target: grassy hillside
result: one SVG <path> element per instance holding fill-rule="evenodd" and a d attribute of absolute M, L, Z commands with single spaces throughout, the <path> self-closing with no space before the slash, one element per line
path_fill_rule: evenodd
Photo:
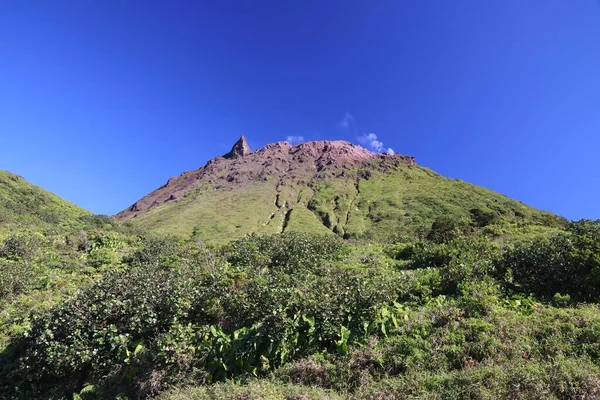
<path fill-rule="evenodd" d="M 313 179 L 308 182 L 289 180 L 283 186 L 271 180 L 253 182 L 239 187 L 217 190 L 206 184 L 176 201 L 160 206 L 131 220 L 135 225 L 160 233 L 188 237 L 193 233 L 210 243 L 223 243 L 250 233 L 309 232 L 322 233 L 335 233 L 344 238 L 355 239 L 385 240 L 403 234 L 411 235 L 429 228 L 436 219 L 447 216 L 469 220 L 482 215 L 488 220 L 497 219 L 518 222 L 556 226 L 562 223 L 561 219 L 549 213 L 534 209 L 497 193 L 468 183 L 443 177 L 428 169 L 416 166 L 402 166 L 383 172 L 372 166 L 366 166 L 341 178 Z"/>
<path fill-rule="evenodd" d="M 5 227 L 12 226 L 50 227 L 61 226 L 71 226 L 78 222 L 79 218 L 90 214 L 90 213 L 66 201 L 55 195 L 29 183 L 21 177 L 6 171 L 0 171 L 0 225 Z"/>

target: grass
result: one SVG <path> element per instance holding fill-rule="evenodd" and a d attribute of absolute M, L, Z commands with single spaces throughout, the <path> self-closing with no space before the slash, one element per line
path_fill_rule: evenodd
<path fill-rule="evenodd" d="M 475 209 L 494 213 L 500 217 L 508 220 L 529 222 L 542 224 L 559 222 L 552 214 L 538 210 L 482 187 L 443 177 L 428 169 L 417 167 L 402 167 L 390 174 L 375 173 L 367 180 L 359 180 L 359 194 L 351 211 L 348 225 L 346 229 L 348 237 L 365 237 L 383 239 L 393 233 L 413 234 L 420 228 L 429 228 L 437 218 L 448 215 L 454 218 L 470 218 L 470 210 Z"/>
<path fill-rule="evenodd" d="M 371 165 L 342 178 L 314 179 L 307 184 L 289 180 L 284 185 L 278 186 L 271 179 L 264 182 L 254 182 L 232 189 L 216 191 L 209 187 L 199 189 L 179 201 L 160 206 L 132 220 L 134 224 L 158 233 L 189 237 L 195 228 L 201 239 L 214 244 L 222 244 L 251 233 L 277 233 L 283 230 L 284 220 L 286 231 L 323 233 L 332 232 L 349 239 L 386 241 L 399 235 L 413 235 L 423 229 L 427 230 L 436 219 L 445 216 L 469 219 L 474 208 L 492 214 L 503 220 L 518 223 L 558 226 L 562 223 L 562 219 L 550 213 L 538 210 L 487 189 L 457 180 L 446 178 L 428 169 L 416 166 L 402 166 L 384 173 Z"/>
<path fill-rule="evenodd" d="M 81 217 L 92 214 L 53 194 L 31 184 L 21 177 L 6 171 L 0 171 L 0 224 L 4 227 L 55 227 L 60 226 L 64 227 L 77 225 Z"/>
<path fill-rule="evenodd" d="M 223 243 L 229 238 L 240 237 L 252 232 L 258 231 L 270 220 L 270 216 L 277 210 L 275 203 L 275 192 L 269 183 L 258 182 L 249 187 L 242 187 L 221 191 L 200 190 L 189 194 L 179 202 L 168 204 L 152 210 L 146 214 L 131 221 L 138 224 L 142 227 L 162 233 L 185 237 L 189 237 L 197 226 L 202 238 L 210 238 L 212 243 Z"/>
<path fill-rule="evenodd" d="M 262 380 L 257 380 L 249 384 L 243 385 L 232 382 L 210 386 L 198 387 L 191 387 L 176 389 L 164 394 L 157 399 L 162 400 L 198 400 L 229 399 L 233 400 L 246 399 L 279 400 L 283 399 L 290 400 L 333 400 L 342 399 L 342 397 L 332 391 L 311 387 L 296 385 L 284 384 Z"/>

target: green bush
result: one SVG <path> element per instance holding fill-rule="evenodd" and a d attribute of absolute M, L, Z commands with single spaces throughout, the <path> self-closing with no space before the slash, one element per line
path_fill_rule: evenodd
<path fill-rule="evenodd" d="M 0 246 L 0 257 L 15 261 L 31 261 L 35 256 L 42 243 L 42 235 L 35 233 L 26 233 L 14 234 L 7 238 Z"/>
<path fill-rule="evenodd" d="M 458 284 L 471 280 L 478 280 L 485 276 L 493 274 L 500 254 L 499 248 L 486 237 L 479 238 L 460 238 L 446 243 L 438 244 L 427 242 L 420 242 L 413 245 L 411 260 L 408 265 L 409 269 L 432 268 L 438 268 L 440 272 L 443 292 L 447 294 L 455 294 Z"/>
<path fill-rule="evenodd" d="M 219 265 L 214 268 L 190 264 L 186 258 L 173 263 L 173 253 L 182 259 L 194 253 L 181 248 L 176 252 L 171 241 L 149 240 L 130 257 L 130 269 L 109 274 L 73 298 L 54 308 L 50 314 L 35 321 L 27 336 L 18 341 L 18 358 L 4 365 L 0 378 L 29 394 L 44 390 L 45 385 L 64 382 L 66 377 L 87 377 L 101 386 L 109 380 L 142 379 L 147 361 L 155 368 L 169 372 L 169 378 L 194 370 L 202 372 L 203 379 L 211 381 L 247 374 L 262 374 L 290 360 L 322 349 L 345 355 L 350 344 L 372 334 L 386 334 L 404 316 L 402 306 L 390 306 L 409 285 L 400 285 L 392 272 L 375 269 L 364 272 L 343 269 L 329 264 L 345 252 L 345 245 L 337 241 L 325 242 L 318 238 L 290 235 L 277 240 L 249 239 L 230 248 L 228 254 L 234 265 Z M 262 268 L 247 268 L 245 254 L 257 243 L 271 255 Z M 60 389 L 66 393 L 78 391 L 77 385 Z"/>
<path fill-rule="evenodd" d="M 2 301 L 25 292 L 29 290 L 32 281 L 38 271 L 36 268 L 21 261 L 12 261 L 0 259 L 0 305 Z"/>
<path fill-rule="evenodd" d="M 521 230 L 518 239 L 463 236 L 439 243 L 425 240 L 383 245 L 353 246 L 336 237 L 304 234 L 249 236 L 214 252 L 195 239 L 185 241 L 128 233 L 122 228 L 97 228 L 69 233 L 5 234 L 0 261 L 0 293 L 4 307 L 0 315 L 0 341 L 5 347 L 0 355 L 0 398 L 147 398 L 177 384 L 202 384 L 201 396 L 221 395 L 225 387 L 246 394 L 250 377 L 279 395 L 285 392 L 281 383 L 317 387 L 313 393 L 331 393 L 342 398 L 596 398 L 600 392 L 597 376 L 600 363 L 600 310 L 597 304 L 578 304 L 581 300 L 596 301 L 600 224 L 582 220 L 561 231 Z M 210 385 L 233 378 L 236 383 Z M 172 391 L 185 397 L 186 389 Z"/>
<path fill-rule="evenodd" d="M 600 221 L 580 221 L 570 224 L 567 232 L 559 232 L 549 236 L 539 236 L 506 250 L 501 265 L 502 271 L 512 277 L 515 289 L 550 297 L 557 293 L 569 294 L 574 300 L 585 301 L 597 301 L 600 296 Z"/>
<path fill-rule="evenodd" d="M 181 250 L 176 239 L 172 237 L 159 237 L 150 235 L 152 236 L 145 236 L 140 238 L 140 242 L 136 251 L 124 259 L 127 263 L 133 266 L 170 264 L 174 262 L 178 257 Z"/>
<path fill-rule="evenodd" d="M 433 222 L 430 230 L 427 235 L 427 239 L 436 243 L 446 243 L 468 233 L 471 229 L 468 221 L 451 217 L 440 217 Z"/>
<path fill-rule="evenodd" d="M 96 234 L 91 237 L 91 244 L 88 255 L 88 264 L 94 268 L 99 268 L 113 265 L 120 261 L 120 256 L 119 251 L 124 245 L 122 237 L 118 234 L 114 232 L 110 232 L 110 233 Z"/>
<path fill-rule="evenodd" d="M 491 223 L 500 216 L 496 213 L 491 211 L 487 211 L 476 208 L 470 210 L 471 218 L 475 226 L 480 228 L 485 227 Z"/>
<path fill-rule="evenodd" d="M 268 268 L 284 270 L 290 272 L 297 269 L 313 269 L 318 267 L 324 262 L 338 260 L 347 253 L 348 247 L 339 237 L 331 235 L 314 235 L 303 233 L 284 233 L 286 234 L 265 236 L 254 235 L 235 241 L 228 246 L 226 253 L 228 261 L 234 265 L 243 268 L 250 267 L 256 269 Z"/>
<path fill-rule="evenodd" d="M 44 383 L 61 382 L 67 377 L 84 376 L 91 373 L 107 376 L 118 373 L 132 363 L 134 353 L 154 342 L 159 335 L 169 331 L 171 325 L 195 315 L 194 305 L 198 304 L 196 297 L 201 295 L 202 287 L 194 278 L 193 273 L 164 267 L 133 267 L 125 272 L 115 273 L 99 281 L 77 296 L 54 308 L 50 314 L 35 321 L 29 333 L 19 344 L 22 354 L 16 364 L 5 364 L 1 374 L 16 380 L 21 390 L 36 390 L 42 388 Z"/>
<path fill-rule="evenodd" d="M 89 228 L 104 228 L 108 226 L 111 227 L 115 224 L 115 220 L 111 217 L 107 215 L 81 215 L 78 219 L 83 225 Z"/>

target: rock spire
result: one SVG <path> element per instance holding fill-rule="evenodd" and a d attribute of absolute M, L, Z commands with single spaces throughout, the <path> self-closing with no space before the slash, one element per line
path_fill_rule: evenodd
<path fill-rule="evenodd" d="M 224 155 L 224 158 L 228 159 L 235 158 L 243 157 L 252 153 L 252 151 L 250 148 L 244 135 L 241 136 L 232 148 L 230 152 Z"/>

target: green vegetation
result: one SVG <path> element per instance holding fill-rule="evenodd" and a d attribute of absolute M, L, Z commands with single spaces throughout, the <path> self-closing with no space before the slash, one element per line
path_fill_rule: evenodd
<path fill-rule="evenodd" d="M 0 244 L 0 392 L 6 398 L 53 398 L 57 399 L 144 398 L 155 396 L 162 399 L 257 398 L 273 399 L 340 398 L 594 398 L 600 393 L 600 315 L 598 281 L 600 266 L 600 222 L 582 221 L 568 224 L 564 229 L 497 218 L 475 210 L 466 216 L 437 218 L 421 235 L 410 237 L 401 232 L 392 243 L 352 244 L 336 235 L 297 233 L 249 236 L 218 247 L 209 246 L 197 237 L 182 239 L 151 235 L 103 217 L 88 218 L 78 227 L 61 230 L 6 232 Z"/>
<path fill-rule="evenodd" d="M 373 169 L 356 171 L 356 176 L 280 186 L 272 194 L 268 180 L 212 195 L 205 188 L 142 216 L 140 222 L 122 224 L 104 216 L 93 216 L 7 173 L 2 193 L 11 198 L 0 206 L 7 218 L 0 225 L 0 398 L 13 399 L 347 399 L 479 399 L 516 398 L 582 399 L 600 397 L 600 221 L 568 222 L 480 188 L 441 177 L 423 168 L 401 167 L 386 175 Z M 156 223 L 175 236 L 149 232 L 142 227 Z M 237 207 L 237 200 L 251 208 Z"/>
<path fill-rule="evenodd" d="M 167 203 L 131 220 L 135 225 L 160 233 L 186 238 L 196 229 L 198 236 L 208 243 L 222 244 L 251 233 L 309 232 L 322 233 L 334 233 L 343 238 L 364 241 L 388 241 L 403 235 L 413 236 L 430 228 L 432 223 L 445 215 L 481 227 L 497 220 L 557 227 L 564 226 L 566 221 L 549 213 L 537 210 L 489 190 L 460 181 L 443 177 L 428 169 L 416 166 L 401 166 L 385 171 L 379 171 L 376 165 L 368 165 L 343 177 L 333 178 L 314 178 L 307 183 L 290 180 L 283 187 L 270 180 L 253 182 L 231 189 L 214 191 L 212 187 L 201 187 L 175 202 Z"/>
<path fill-rule="evenodd" d="M 39 228 L 43 227 L 47 228 L 61 226 L 72 226 L 78 224 L 80 219 L 90 215 L 90 213 L 52 194 L 29 183 L 22 178 L 9 172 L 0 171 L 0 227 L 21 227 L 26 226 Z"/>

